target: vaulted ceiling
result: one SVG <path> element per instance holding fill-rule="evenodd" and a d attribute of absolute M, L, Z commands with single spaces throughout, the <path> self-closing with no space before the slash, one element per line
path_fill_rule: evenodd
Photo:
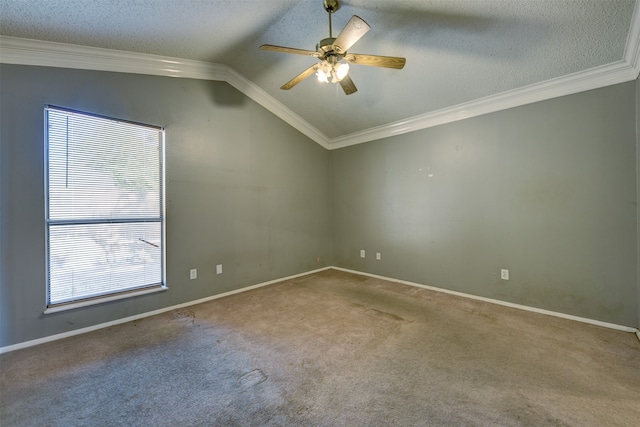
<path fill-rule="evenodd" d="M 381 135 L 397 133 L 537 100 L 637 77 L 640 30 L 640 13 L 634 0 L 345 0 L 332 16 L 334 37 L 353 15 L 359 15 L 372 29 L 351 48 L 350 52 L 404 57 L 408 60 L 403 71 L 352 64 L 350 75 L 358 88 L 356 93 L 346 97 L 339 85 L 319 83 L 315 78 L 308 78 L 287 92 L 279 87 L 315 62 L 315 58 L 258 50 L 265 43 L 313 50 L 320 40 L 329 36 L 329 21 L 321 0 L 18 0 L 0 0 L 0 34 L 4 36 L 72 44 L 225 65 L 259 88 L 290 116 L 312 129 L 326 144 L 343 145 L 374 139 L 365 135 L 381 131 Z"/>

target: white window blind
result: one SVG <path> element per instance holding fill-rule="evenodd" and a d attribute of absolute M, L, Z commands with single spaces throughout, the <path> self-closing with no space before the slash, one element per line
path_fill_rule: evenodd
<path fill-rule="evenodd" d="M 135 291 L 146 288 L 163 286 L 164 260 L 163 163 L 163 128 L 128 122 L 49 106 L 45 109 L 46 131 L 46 196 L 48 307 Z"/>

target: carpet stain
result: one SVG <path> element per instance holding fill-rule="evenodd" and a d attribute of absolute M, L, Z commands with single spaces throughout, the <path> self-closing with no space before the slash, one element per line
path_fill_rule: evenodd
<path fill-rule="evenodd" d="M 390 313 L 374 309 L 367 309 L 364 313 L 372 317 L 379 318 L 384 320 L 395 321 L 405 321 L 405 319 L 400 316 Z"/>
<path fill-rule="evenodd" d="M 171 312 L 174 319 L 182 321 L 189 321 L 193 324 L 195 321 L 196 315 L 194 311 L 185 309 L 186 310 L 175 310 Z"/>
<path fill-rule="evenodd" d="M 542 425 L 558 427 L 567 427 L 570 425 L 561 419 L 556 417 L 551 414 L 542 406 L 529 402 L 524 403 L 521 401 L 522 395 L 517 398 L 506 398 L 503 403 L 505 405 L 504 412 L 510 417 L 525 425 Z"/>
<path fill-rule="evenodd" d="M 239 384 L 244 387 L 250 387 L 255 386 L 264 382 L 269 378 L 261 369 L 255 369 L 241 376 L 238 380 Z"/>

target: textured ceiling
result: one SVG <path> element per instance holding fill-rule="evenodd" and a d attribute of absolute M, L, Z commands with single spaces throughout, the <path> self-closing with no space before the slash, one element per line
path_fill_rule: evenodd
<path fill-rule="evenodd" d="M 506 91 L 623 60 L 635 4 L 634 0 L 408 0 L 344 0 L 333 17 L 334 37 L 353 15 L 359 15 L 372 28 L 349 52 L 407 57 L 403 71 L 353 65 L 350 74 L 359 91 L 346 97 L 338 85 L 325 85 L 310 77 L 288 92 L 278 88 L 313 63 L 313 58 L 258 50 L 259 45 L 267 43 L 313 50 L 320 39 L 328 37 L 328 17 L 320 0 L 0 0 L 0 34 L 10 36 L 169 56 L 228 65 L 261 88 L 330 138 L 361 131 Z"/>

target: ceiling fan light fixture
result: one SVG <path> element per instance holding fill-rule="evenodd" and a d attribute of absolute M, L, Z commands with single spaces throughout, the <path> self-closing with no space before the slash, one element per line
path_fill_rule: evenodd
<path fill-rule="evenodd" d="M 319 64 L 317 68 L 316 75 L 319 81 L 325 83 L 338 83 L 347 76 L 349 69 L 349 65 L 345 62 L 338 62 L 333 64 L 326 60 L 322 60 Z"/>
<path fill-rule="evenodd" d="M 341 81 L 344 77 L 346 77 L 349 71 L 349 67 L 348 63 L 344 62 L 343 62 L 336 64 L 334 67 L 335 74 L 334 76 L 334 80 L 337 79 L 337 81 Z"/>
<path fill-rule="evenodd" d="M 326 61 L 322 60 L 319 64 L 317 68 L 316 76 L 317 76 L 319 82 L 328 83 L 329 83 L 329 79 L 331 78 L 332 70 L 331 64 L 330 64 Z"/>

